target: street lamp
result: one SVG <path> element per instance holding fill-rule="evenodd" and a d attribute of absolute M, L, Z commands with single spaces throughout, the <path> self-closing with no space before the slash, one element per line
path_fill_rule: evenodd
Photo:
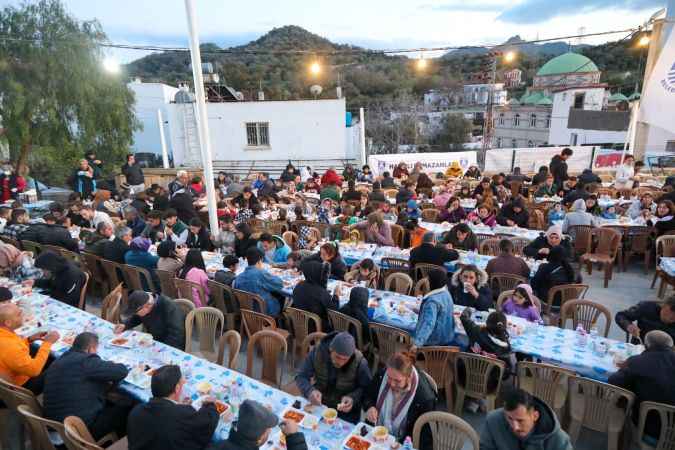
<path fill-rule="evenodd" d="M 645 47 L 649 45 L 650 41 L 650 37 L 646 34 L 643 34 L 638 41 L 638 46 L 641 47 Z"/>
<path fill-rule="evenodd" d="M 427 68 L 428 64 L 427 60 L 426 60 L 423 56 L 419 58 L 416 63 L 416 66 L 419 71 L 423 71 Z"/>
<path fill-rule="evenodd" d="M 504 54 L 504 62 L 509 63 L 513 62 L 515 60 L 516 56 L 516 52 L 512 51 L 509 51 Z"/>
<path fill-rule="evenodd" d="M 321 71 L 321 66 L 318 62 L 314 61 L 310 66 L 310 73 L 315 76 L 319 75 Z"/>
<path fill-rule="evenodd" d="M 102 64 L 105 71 L 110 73 L 112 74 L 116 74 L 120 72 L 120 66 L 119 62 L 115 59 L 111 57 L 108 57 L 103 60 Z"/>

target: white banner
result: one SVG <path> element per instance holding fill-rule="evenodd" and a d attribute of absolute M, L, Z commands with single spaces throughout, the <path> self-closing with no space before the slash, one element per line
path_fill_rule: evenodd
<path fill-rule="evenodd" d="M 667 130 L 671 132 L 675 132 L 675 120 L 673 117 L 673 111 L 675 111 L 675 31 L 672 31 L 661 52 L 648 81 L 643 97 L 641 98 L 640 113 L 640 121 Z M 651 45 L 658 45 L 658 43 L 654 43 Z"/>
<path fill-rule="evenodd" d="M 385 170 L 392 174 L 395 167 L 401 162 L 405 162 L 410 172 L 416 163 L 421 162 L 426 174 L 435 174 L 439 172 L 444 172 L 454 161 L 458 162 L 463 171 L 467 170 L 470 165 L 477 165 L 476 151 L 467 151 L 464 152 L 412 153 L 400 154 L 382 154 L 370 155 L 368 158 L 368 164 L 371 170 L 376 176 L 382 174 Z"/>

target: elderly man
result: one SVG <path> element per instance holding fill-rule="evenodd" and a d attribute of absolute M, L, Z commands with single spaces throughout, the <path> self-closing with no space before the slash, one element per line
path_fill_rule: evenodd
<path fill-rule="evenodd" d="M 448 249 L 444 246 L 437 244 L 434 232 L 426 232 L 422 238 L 422 244 L 412 249 L 410 253 L 410 265 L 413 270 L 416 264 L 421 263 L 433 264 L 442 267 L 447 262 L 453 261 L 459 258 L 458 252 L 452 249 Z"/>
<path fill-rule="evenodd" d="M 170 299 L 164 296 L 141 291 L 135 291 L 129 296 L 125 322 L 115 325 L 114 333 L 121 333 L 142 324 L 153 337 L 157 341 L 181 350 L 185 345 L 185 330 L 184 326 L 185 316 L 181 309 Z"/>
<path fill-rule="evenodd" d="M 555 413 L 546 403 L 520 389 L 515 389 L 504 395 L 504 406 L 489 413 L 486 418 L 480 433 L 480 450 L 506 450 L 529 449 L 552 450 L 574 450 L 569 437 L 561 428 Z"/>
<path fill-rule="evenodd" d="M 152 397 L 148 402 L 137 405 L 129 415 L 128 424 L 128 442 L 130 450 L 202 450 L 208 446 L 219 422 L 219 415 L 214 404 L 215 400 L 211 397 L 204 398 L 200 409 L 196 410 L 192 405 L 183 403 L 184 399 L 183 387 L 187 381 L 183 378 L 179 365 L 166 365 L 156 370 L 151 379 L 151 387 Z"/>
<path fill-rule="evenodd" d="M 313 348 L 307 356 L 295 379 L 296 384 L 304 396 L 313 404 L 318 405 L 322 404 L 338 410 L 339 417 L 354 423 L 358 422 L 360 415 L 360 405 L 364 390 L 368 388 L 372 378 L 367 361 L 360 351 L 356 349 L 354 338 L 347 332 L 334 332 L 325 336 L 318 345 Z"/>
<path fill-rule="evenodd" d="M 96 232 L 89 237 L 85 249 L 86 252 L 94 254 L 103 258 L 105 246 L 110 240 L 113 235 L 113 227 L 108 223 L 102 220 L 96 227 Z"/>
<path fill-rule="evenodd" d="M 662 331 L 654 330 L 647 333 L 644 340 L 646 350 L 642 354 L 630 357 L 620 366 L 620 370 L 610 376 L 608 382 L 631 391 L 637 396 L 634 404 L 633 419 L 637 424 L 641 402 L 648 401 L 663 403 L 675 406 L 675 383 L 673 383 L 673 373 L 675 373 L 675 353 L 673 349 L 673 337 Z M 647 417 L 645 432 L 652 437 L 658 437 L 660 428 L 659 417 Z"/>
<path fill-rule="evenodd" d="M 135 207 L 131 206 L 126 206 L 123 211 L 125 221 L 126 219 L 126 224 L 132 231 L 132 236 L 135 237 L 140 236 L 146 228 L 146 224 L 140 216 L 138 211 Z"/>
<path fill-rule="evenodd" d="M 126 434 L 126 418 L 131 408 L 106 402 L 105 395 L 111 383 L 119 383 L 127 376 L 128 370 L 124 365 L 103 360 L 97 354 L 99 340 L 97 335 L 89 332 L 83 332 L 76 337 L 70 350 L 53 362 L 45 373 L 44 388 L 44 417 L 61 423 L 68 416 L 78 416 L 83 420 L 95 439 L 99 439 L 112 431 L 120 435 Z"/>
<path fill-rule="evenodd" d="M 59 338 L 59 333 L 55 331 L 35 333 L 27 338 L 23 338 L 14 332 L 23 325 L 23 314 L 21 309 L 15 304 L 3 301 L 0 305 L 0 349 L 0 377 L 16 385 L 25 387 L 37 394 L 41 394 L 44 380 L 41 375 L 49 356 L 51 347 Z M 33 341 L 43 341 L 35 355 L 31 357 L 29 346 Z"/>
<path fill-rule="evenodd" d="M 563 249 L 567 258 L 571 257 L 572 251 L 571 245 L 568 238 L 563 239 L 562 236 L 563 236 L 561 226 L 550 226 L 547 231 L 528 244 L 523 251 L 524 255 L 536 259 L 546 259 L 552 248 L 556 246 L 561 246 Z"/>
<path fill-rule="evenodd" d="M 661 303 L 648 301 L 641 302 L 626 310 L 617 313 L 615 319 L 616 323 L 633 338 L 635 343 L 638 337 L 644 341 L 646 334 L 653 330 L 660 330 L 665 332 L 675 339 L 675 294 L 667 299 L 665 303 Z"/>
<path fill-rule="evenodd" d="M 285 436 L 287 450 L 308 450 L 303 433 L 298 431 L 298 424 L 291 420 L 286 420 L 279 423 L 277 416 L 261 404 L 253 400 L 244 400 L 239 409 L 238 420 L 234 423 L 227 440 L 215 448 L 219 450 L 251 450 L 260 448 L 266 443 L 274 427 L 278 424 Z"/>
<path fill-rule="evenodd" d="M 125 226 L 118 226 L 115 230 L 115 238 L 111 241 L 106 241 L 103 250 L 103 258 L 107 260 L 116 262 L 121 264 L 125 264 L 125 255 L 130 250 L 129 245 L 132 239 L 132 234 L 131 229 Z"/>
<path fill-rule="evenodd" d="M 188 189 L 189 177 L 187 171 L 183 170 L 179 170 L 177 173 L 176 179 L 169 183 L 168 187 L 170 198 L 180 189 Z"/>

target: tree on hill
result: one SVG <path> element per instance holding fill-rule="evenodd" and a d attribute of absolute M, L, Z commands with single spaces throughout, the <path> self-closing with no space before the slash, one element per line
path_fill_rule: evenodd
<path fill-rule="evenodd" d="M 63 182 L 77 159 L 82 158 L 85 151 L 92 150 L 110 167 L 122 160 L 132 140 L 132 132 L 139 127 L 133 111 L 134 96 L 121 79 L 104 72 L 101 63 L 103 55 L 98 44 L 105 41 L 106 37 L 97 21 L 79 22 L 68 14 L 59 0 L 41 0 L 18 8 L 8 6 L 0 11 L 0 35 L 11 35 L 18 40 L 0 40 L 0 114 L 12 160 L 18 169 L 24 171 L 30 166 L 34 176 L 55 181 Z"/>

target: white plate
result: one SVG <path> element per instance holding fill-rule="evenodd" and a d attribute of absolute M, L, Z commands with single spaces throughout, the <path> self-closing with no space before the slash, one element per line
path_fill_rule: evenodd
<path fill-rule="evenodd" d="M 123 338 L 128 340 L 127 341 L 127 342 L 123 344 L 112 342 L 120 337 L 116 337 L 108 341 L 108 344 L 112 346 L 121 348 L 130 349 L 132 348 L 131 341 L 132 340 L 128 337 Z"/>
<path fill-rule="evenodd" d="M 126 381 L 135 386 L 145 390 L 150 389 L 151 385 L 151 377 L 144 372 L 130 371 L 125 380 Z"/>
<path fill-rule="evenodd" d="M 302 410 L 291 407 L 287 407 L 289 408 L 284 409 L 282 413 L 279 418 L 283 420 L 286 413 L 290 411 L 304 415 L 299 425 L 300 427 L 308 429 L 312 429 L 312 425 L 319 425 L 319 418 L 309 413 Z"/>

